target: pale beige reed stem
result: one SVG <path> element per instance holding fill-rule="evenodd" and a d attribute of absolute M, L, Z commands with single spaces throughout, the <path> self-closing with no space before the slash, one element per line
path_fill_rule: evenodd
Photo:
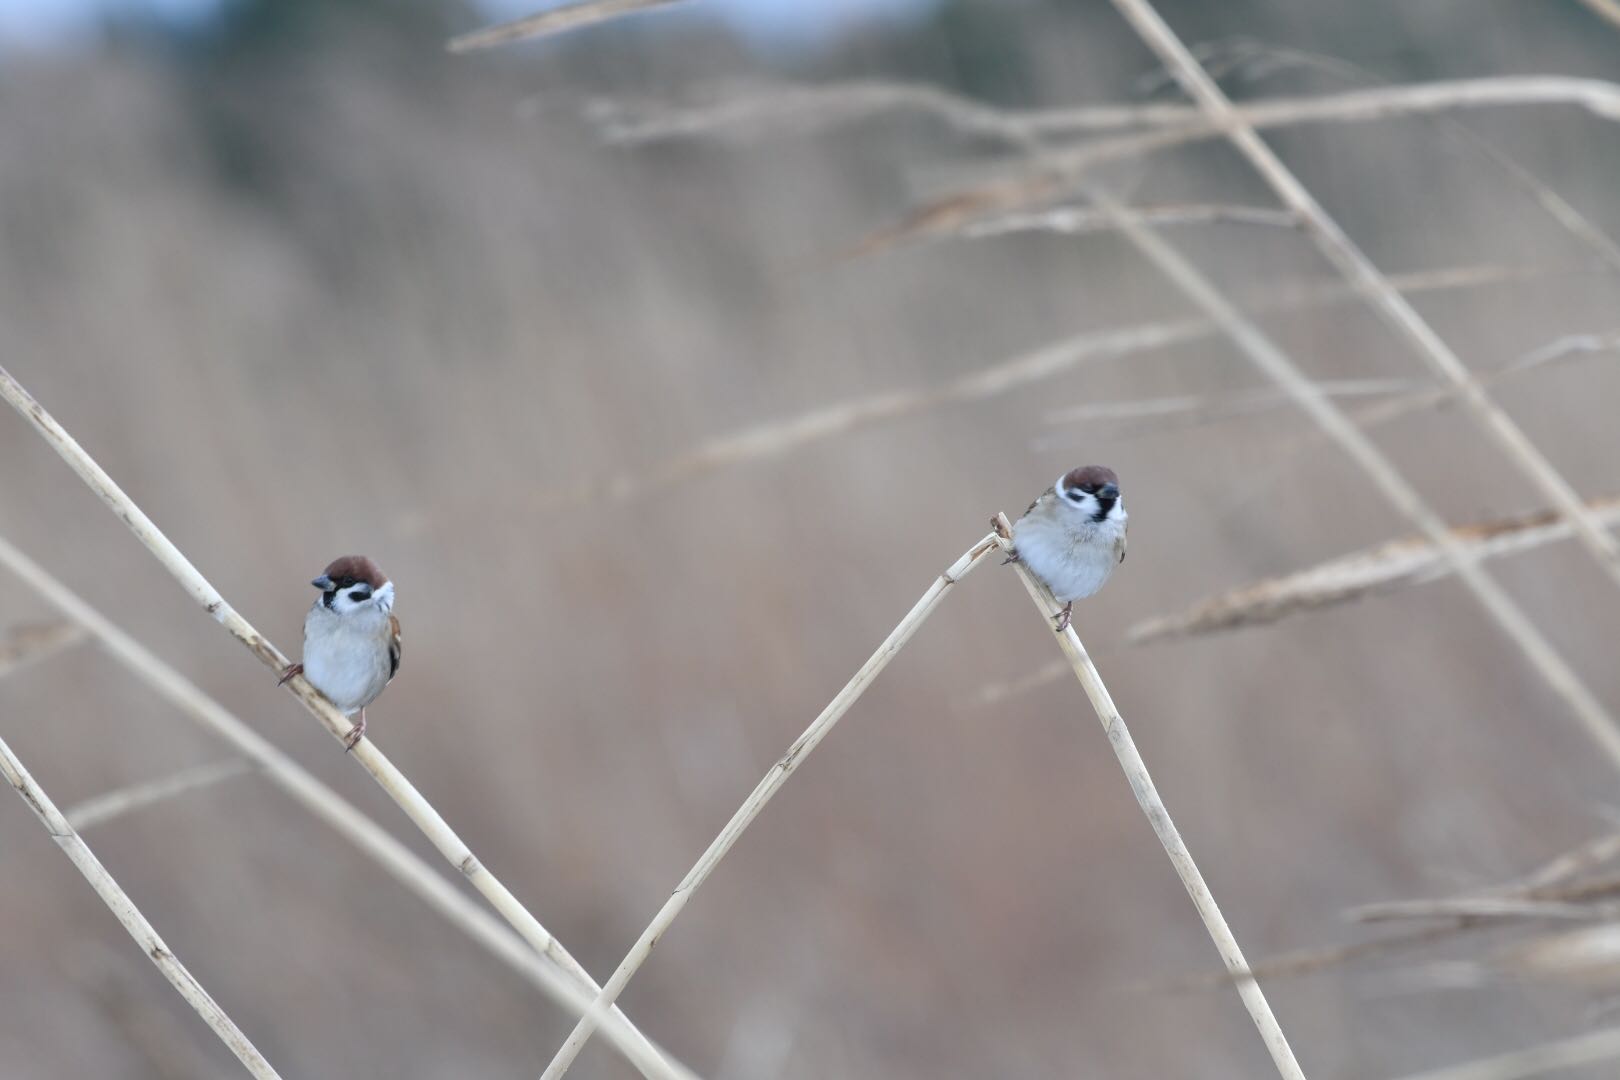
<path fill-rule="evenodd" d="M 1220 955 L 1283 1080 L 1306 1080 L 1303 1072 L 1258 982 L 1253 978 L 1239 946 L 1160 795 L 1120 713 L 1072 623 L 1056 638 L 1092 705 L 1137 800 L 1181 880 Z M 1012 563 L 1036 607 L 1051 618 L 1062 610 L 1046 587 L 1033 576 L 1020 561 Z M 1011 524 L 1003 513 L 996 520 L 999 545 L 1011 553 Z"/>
<path fill-rule="evenodd" d="M 184 769 L 155 779 L 121 787 L 84 800 L 66 809 L 63 815 L 81 832 L 157 804 L 246 774 L 254 768 L 253 763 L 239 757 Z"/>
<path fill-rule="evenodd" d="M 761 811 L 908 641 L 951 589 L 988 555 L 999 549 L 992 533 L 978 542 L 940 575 L 860 669 L 767 773 L 676 888 L 604 986 L 591 1011 L 583 1017 L 542 1075 L 542 1080 L 557 1080 L 565 1074 L 594 1030 L 597 1022 L 648 958 L 659 939 Z"/>
<path fill-rule="evenodd" d="M 102 501 L 121 519 L 198 604 L 274 672 L 280 673 L 289 660 L 226 602 L 216 590 L 94 460 L 4 368 L 0 366 L 0 394 L 24 416 Z M 475 887 L 532 948 L 564 969 L 594 992 L 595 984 L 575 959 L 479 860 L 405 776 L 367 739 L 360 739 L 351 755 L 380 785 L 449 862 Z M 300 675 L 285 685 L 338 740 L 344 740 L 352 724 Z M 636 1048 L 632 1060 L 648 1075 L 673 1075 L 676 1066 L 653 1064 L 661 1058 L 645 1037 L 633 1032 L 621 1049 Z M 107 641 L 109 635 L 93 630 L 92 615 L 81 606 L 72 617 Z M 17 566 L 28 561 L 12 548 L 9 557 Z M 135 665 L 150 667 L 157 659 L 148 653 Z M 132 655 L 140 648 L 131 641 L 125 651 Z M 260 753 L 277 753 L 253 736 L 261 744 Z M 66 612 L 67 596 L 54 600 Z"/>
<path fill-rule="evenodd" d="M 1577 492 L 1470 373 L 1462 361 L 1366 256 L 1251 126 L 1245 123 L 1230 100 L 1147 0 L 1113 0 L 1115 6 L 1146 44 L 1164 61 L 1188 94 L 1298 218 L 1323 255 L 1436 374 L 1456 387 L 1462 402 L 1503 450 L 1571 523 L 1579 539 L 1615 585 L 1620 588 L 1620 542 L 1588 512 Z"/>
<path fill-rule="evenodd" d="M 279 1080 L 279 1076 L 254 1045 L 175 955 L 38 784 L 3 739 L 0 739 L 0 773 L 15 790 L 127 931 L 167 979 L 252 1075 L 263 1080 Z"/>

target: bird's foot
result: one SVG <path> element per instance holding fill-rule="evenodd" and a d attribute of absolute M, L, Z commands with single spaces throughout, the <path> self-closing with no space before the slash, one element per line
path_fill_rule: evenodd
<path fill-rule="evenodd" d="M 277 683 L 278 687 L 283 685 L 297 675 L 303 674 L 304 670 L 304 666 L 301 662 L 291 664 L 283 670 Z"/>
<path fill-rule="evenodd" d="M 1073 603 L 1072 601 L 1066 604 L 1055 617 L 1055 632 L 1061 634 L 1070 626 Z"/>
<path fill-rule="evenodd" d="M 358 743 L 364 737 L 366 730 L 365 710 L 362 708 L 358 719 L 354 726 L 344 739 L 345 753 L 351 752 Z"/>
<path fill-rule="evenodd" d="M 1001 565 L 1004 565 L 1021 561 L 1020 556 L 1016 548 L 1008 550 L 1005 558 L 1001 561 Z"/>

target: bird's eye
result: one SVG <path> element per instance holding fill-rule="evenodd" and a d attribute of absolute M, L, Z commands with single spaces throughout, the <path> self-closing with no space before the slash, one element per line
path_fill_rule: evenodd
<path fill-rule="evenodd" d="M 368 592 L 364 590 L 353 590 L 348 595 L 351 600 L 357 602 L 362 602 L 369 598 Z"/>

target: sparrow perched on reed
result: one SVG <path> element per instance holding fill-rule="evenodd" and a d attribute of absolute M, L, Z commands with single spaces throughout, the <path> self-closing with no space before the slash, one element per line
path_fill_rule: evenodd
<path fill-rule="evenodd" d="M 278 686 L 300 673 L 348 717 L 359 713 L 358 721 L 345 740 L 346 750 L 352 750 L 366 731 L 365 707 L 375 700 L 398 671 L 401 655 L 400 621 L 392 614 L 395 588 L 374 561 L 364 556 L 344 556 L 333 561 L 312 583 L 322 593 L 305 618 L 303 661 L 289 666 L 282 674 Z"/>
<path fill-rule="evenodd" d="M 1071 470 L 1038 497 L 1012 527 L 1012 550 L 1006 561 L 1020 561 L 1065 605 L 1055 620 L 1058 633 L 1068 627 L 1074 601 L 1094 594 L 1106 583 L 1116 566 L 1124 560 L 1126 549 L 1127 515 L 1115 473 L 1108 467 L 1092 465 Z"/>

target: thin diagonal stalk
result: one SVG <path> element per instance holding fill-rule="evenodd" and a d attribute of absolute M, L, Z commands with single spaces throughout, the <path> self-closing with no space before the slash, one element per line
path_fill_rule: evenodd
<path fill-rule="evenodd" d="M 590 1012 L 584 1016 L 544 1072 L 541 1080 L 557 1080 L 564 1075 L 588 1040 L 605 1008 L 614 1002 L 680 912 L 762 810 L 938 606 L 949 591 L 990 553 L 999 550 L 993 533 L 980 540 L 938 577 L 867 661 L 767 773 L 676 888 L 604 986 Z"/>
<path fill-rule="evenodd" d="M 1535 202 L 1566 231 L 1611 267 L 1620 269 L 1620 246 L 1530 169 L 1458 120 L 1441 114 L 1431 119 L 1443 131 L 1482 155 L 1503 171 L 1510 181 L 1528 193 Z M 1231 58 L 1239 65 L 1258 63 L 1264 70 L 1248 75 L 1251 80 L 1286 66 L 1296 65 L 1346 79 L 1353 85 L 1391 86 L 1374 72 L 1338 58 L 1298 49 L 1268 46 L 1249 41 L 1237 48 L 1228 47 L 1229 52 L 1240 54 Z M 1194 53 L 1210 70 L 1205 50 L 1193 49 Z M 1166 80 L 1174 77 L 1166 71 Z M 1617 0 L 1601 0 L 1612 4 Z"/>
<path fill-rule="evenodd" d="M 1370 438 L 1268 337 L 1167 241 L 1151 230 L 1125 221 L 1121 231 L 1192 302 L 1204 311 L 1263 374 L 1285 389 L 1304 411 L 1366 473 L 1388 500 L 1429 538 L 1465 585 L 1566 705 L 1615 766 L 1620 769 L 1620 725 L 1517 604 L 1480 565 L 1477 556 L 1452 531 Z M 1105 193 L 1093 191 L 1093 199 L 1104 208 L 1115 205 Z"/>
<path fill-rule="evenodd" d="M 1608 1028 L 1491 1057 L 1405 1076 L 1400 1080 L 1526 1080 L 1585 1065 L 1620 1059 L 1620 1028 Z"/>
<path fill-rule="evenodd" d="M 251 762 L 238 758 L 233 758 L 184 769 L 155 779 L 121 787 L 84 800 L 66 810 L 63 815 L 81 832 L 133 812 L 242 775 L 254 769 Z"/>
<path fill-rule="evenodd" d="M 279 674 L 290 664 L 287 657 L 243 618 L 70 434 L 1 366 L 0 394 L 21 414 L 84 482 L 127 526 L 200 607 L 247 647 L 271 671 Z M 378 783 L 441 853 L 533 948 L 588 982 L 584 969 L 473 853 L 429 802 L 369 738 L 361 738 L 349 754 Z M 337 740 L 344 741 L 353 725 L 301 675 L 284 685 Z M 637 1052 L 638 1063 L 658 1057 L 648 1042 Z"/>
<path fill-rule="evenodd" d="M 364 813 L 296 763 L 174 669 L 0 536 L 0 563 L 36 591 L 67 618 L 97 639 L 108 654 L 187 717 L 219 735 L 261 770 L 264 776 L 471 938 L 567 1010 L 583 1015 L 599 988 L 564 949 L 545 956 L 440 875 L 433 868 Z M 656 1047 L 615 1008 L 605 1028 L 612 1041 L 646 1076 L 675 1080 L 689 1080 L 694 1074 Z"/>
<path fill-rule="evenodd" d="M 1620 588 L 1620 543 L 1588 513 L 1577 492 L 1478 382 L 1433 328 L 1382 274 L 1251 126 L 1243 122 L 1230 101 L 1147 0 L 1113 0 L 1114 5 L 1142 39 L 1170 68 L 1186 92 L 1296 215 L 1323 255 L 1434 372 L 1457 387 L 1462 402 L 1513 461 L 1573 525 L 1580 540 L 1615 585 Z"/>
<path fill-rule="evenodd" d="M 279 1075 L 226 1013 L 166 945 L 164 941 L 65 818 L 6 743 L 0 739 L 0 771 L 122 925 L 172 985 L 252 1075 L 263 1080 L 279 1080 Z"/>
<path fill-rule="evenodd" d="M 1258 982 L 1252 976 L 1242 952 L 1159 793 L 1121 715 L 1072 623 L 1056 636 L 1103 727 L 1106 736 L 1138 802 L 1192 900 L 1205 927 L 1230 974 L 1237 978 L 1237 989 L 1278 1070 L 1284 1080 L 1305 1080 L 1305 1076 Z M 1020 561 L 1012 563 L 1036 607 L 1048 616 L 1056 616 L 1061 609 L 1045 586 L 1034 577 Z M 1011 552 L 1011 524 L 1003 514 L 996 518 L 998 544 Z"/>

